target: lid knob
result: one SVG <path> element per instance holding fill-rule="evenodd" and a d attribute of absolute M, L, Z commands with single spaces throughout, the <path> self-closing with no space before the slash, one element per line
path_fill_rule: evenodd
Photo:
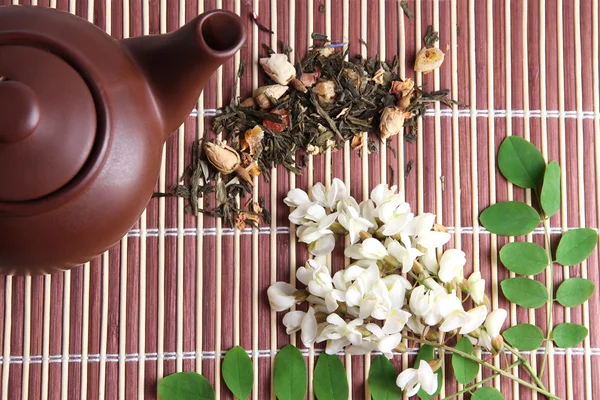
<path fill-rule="evenodd" d="M 40 112 L 38 100 L 34 92 L 27 86 L 17 81 L 11 81 L 4 78 L 0 77 L 0 142 L 7 143 L 11 143 L 20 141 L 28 137 L 36 128 L 40 120 Z"/>

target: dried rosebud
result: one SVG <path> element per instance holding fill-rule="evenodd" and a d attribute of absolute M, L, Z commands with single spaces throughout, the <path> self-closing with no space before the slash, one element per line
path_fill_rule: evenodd
<path fill-rule="evenodd" d="M 351 141 L 351 148 L 355 150 L 362 148 L 363 144 L 363 136 L 362 134 L 358 134 L 353 137 Z"/>
<path fill-rule="evenodd" d="M 404 116 L 404 112 L 398 108 L 394 106 L 389 106 L 384 109 L 381 116 L 380 125 L 381 138 L 384 139 L 394 136 L 402 132 L 405 118 Z"/>
<path fill-rule="evenodd" d="M 243 101 L 240 103 L 240 107 L 245 108 L 251 108 L 255 106 L 256 104 L 256 103 L 253 97 L 248 97 L 250 98 L 247 98 Z"/>
<path fill-rule="evenodd" d="M 228 146 L 223 142 L 217 144 L 209 142 L 206 142 L 204 148 L 208 160 L 221 174 L 226 175 L 233 173 L 240 165 L 241 162 L 239 154 L 232 148 Z"/>
<path fill-rule="evenodd" d="M 309 155 L 318 155 L 320 152 L 320 148 L 311 144 L 308 144 L 306 148 L 306 153 Z"/>
<path fill-rule="evenodd" d="M 402 97 L 398 100 L 397 105 L 399 109 L 404 110 L 405 110 L 410 106 L 411 102 L 411 96 L 409 95 Z"/>
<path fill-rule="evenodd" d="M 384 83 L 384 77 L 385 71 L 383 68 L 379 68 L 375 73 L 372 79 L 376 84 L 383 85 Z"/>
<path fill-rule="evenodd" d="M 267 85 L 269 86 L 264 86 L 257 89 L 253 92 L 254 99 L 260 108 L 266 109 L 275 105 L 270 100 L 277 100 L 283 96 L 287 92 L 289 88 L 287 86 L 279 85 Z"/>
<path fill-rule="evenodd" d="M 328 45 L 326 45 L 317 49 L 318 52 L 320 57 L 324 58 L 328 57 L 334 53 L 335 52 L 335 48 Z"/>
<path fill-rule="evenodd" d="M 321 74 L 320 72 L 315 72 L 311 73 L 304 73 L 300 76 L 300 80 L 305 87 L 309 88 L 313 87 L 316 83 Z"/>
<path fill-rule="evenodd" d="M 321 107 L 325 107 L 334 104 L 336 96 L 335 89 L 336 89 L 336 85 L 334 81 L 329 80 L 327 81 L 321 81 L 316 84 L 312 90 L 317 96 L 318 103 Z"/>
<path fill-rule="evenodd" d="M 287 85 L 296 75 L 295 67 L 289 62 L 287 56 L 283 54 L 278 54 L 274 53 L 268 58 L 261 58 L 260 63 L 267 74 L 277 83 L 283 85 Z"/>
<path fill-rule="evenodd" d="M 416 57 L 414 69 L 415 71 L 424 73 L 425 74 L 435 69 L 439 68 L 442 64 L 444 60 L 444 53 L 440 49 L 436 48 L 424 48 L 419 51 Z"/>
<path fill-rule="evenodd" d="M 345 71 L 345 75 L 349 82 L 350 82 L 360 91 L 362 91 L 366 86 L 368 80 L 366 76 L 362 75 L 353 69 L 346 69 Z"/>
<path fill-rule="evenodd" d="M 301 92 L 303 93 L 307 93 L 308 91 L 307 87 L 304 85 L 302 81 L 296 78 L 293 78 L 290 82 L 290 83 L 296 90 Z"/>
<path fill-rule="evenodd" d="M 285 131 L 289 125 L 290 121 L 288 111 L 281 109 L 273 110 L 269 113 L 275 114 L 280 116 L 283 122 L 279 123 L 267 120 L 263 121 L 262 125 L 272 131 L 278 133 Z"/>
<path fill-rule="evenodd" d="M 392 81 L 391 86 L 390 93 L 399 96 L 403 97 L 408 95 L 412 93 L 414 89 L 414 81 L 409 78 L 403 81 Z"/>

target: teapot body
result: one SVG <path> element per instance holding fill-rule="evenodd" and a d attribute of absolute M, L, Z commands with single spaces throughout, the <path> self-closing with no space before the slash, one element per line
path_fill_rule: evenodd
<path fill-rule="evenodd" d="M 86 262 L 105 251 L 121 239 L 138 219 L 150 199 L 158 177 L 164 141 L 188 116 L 206 82 L 217 68 L 243 45 L 246 35 L 239 16 L 226 11 L 216 10 L 200 15 L 172 33 L 117 41 L 89 22 L 62 11 L 26 6 L 0 7 L 0 273 L 20 275 L 47 273 L 68 269 Z"/>

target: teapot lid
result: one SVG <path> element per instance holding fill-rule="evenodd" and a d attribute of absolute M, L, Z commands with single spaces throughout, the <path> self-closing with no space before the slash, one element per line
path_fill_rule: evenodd
<path fill-rule="evenodd" d="M 41 48 L 24 45 L 0 45 L 0 202 L 21 202 L 37 199 L 53 193 L 71 181 L 83 167 L 92 151 L 97 129 L 96 108 L 92 94 L 83 77 L 68 63 L 58 56 Z"/>

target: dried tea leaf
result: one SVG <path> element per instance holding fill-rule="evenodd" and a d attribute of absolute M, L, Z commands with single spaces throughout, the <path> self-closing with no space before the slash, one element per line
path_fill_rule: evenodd
<path fill-rule="evenodd" d="M 426 33 L 423 40 L 426 46 L 432 46 L 437 42 L 439 41 L 439 32 L 434 31 L 432 24 L 427 27 Z"/>
<path fill-rule="evenodd" d="M 402 0 L 399 4 L 402 9 L 407 17 L 410 19 L 414 19 L 414 15 L 412 11 L 409 7 L 408 3 L 406 1 Z"/>

